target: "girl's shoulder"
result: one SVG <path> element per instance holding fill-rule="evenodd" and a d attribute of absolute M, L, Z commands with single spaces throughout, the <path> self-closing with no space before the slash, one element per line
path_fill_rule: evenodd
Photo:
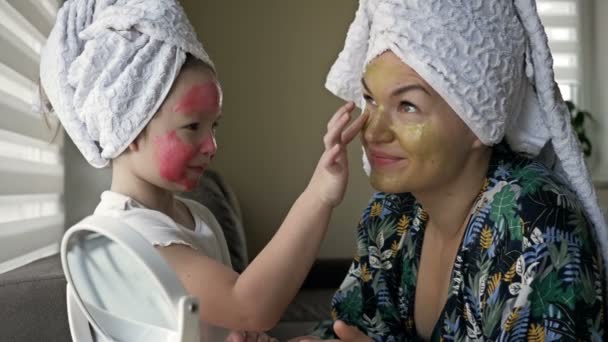
<path fill-rule="evenodd" d="M 161 228 L 159 227 L 172 228 L 176 228 L 177 225 L 173 219 L 161 212 L 156 210 L 150 209 L 126 195 L 111 191 L 104 191 L 99 198 L 101 198 L 94 212 L 94 215 L 105 216 L 110 216 L 121 220 L 131 225 L 136 227 L 144 225 L 150 227 Z"/>
<path fill-rule="evenodd" d="M 128 196 L 115 192 L 107 191 L 102 193 L 100 202 L 95 210 L 93 215 L 104 216 L 110 216 L 123 222 L 155 246 L 168 246 L 174 244 L 180 244 L 189 246 L 196 249 L 192 242 L 192 236 L 184 229 L 180 228 L 176 222 L 168 216 L 159 211 L 147 208 Z"/>
<path fill-rule="evenodd" d="M 214 224 L 218 222 L 212 212 L 204 205 L 197 201 L 179 196 L 175 198 L 185 205 L 189 210 L 195 220 L 198 218 L 205 222 L 209 224 Z"/>

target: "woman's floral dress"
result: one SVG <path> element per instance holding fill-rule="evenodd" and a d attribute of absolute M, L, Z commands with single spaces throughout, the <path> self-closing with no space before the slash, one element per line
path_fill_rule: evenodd
<path fill-rule="evenodd" d="M 543 165 L 513 153 L 506 145 L 495 146 L 484 186 L 477 199 L 453 266 L 447 302 L 434 329 L 431 341 L 604 341 L 606 327 L 604 287 L 605 277 L 598 245 L 580 203 L 567 186 Z M 417 275 L 427 215 L 411 194 L 376 193 L 358 225 L 357 254 L 347 275 L 332 301 L 332 317 L 356 326 L 377 341 L 416 341 L 417 337 L 414 316 L 414 303 Z M 335 338 L 330 324 L 321 324 L 315 334 L 325 338 Z"/>

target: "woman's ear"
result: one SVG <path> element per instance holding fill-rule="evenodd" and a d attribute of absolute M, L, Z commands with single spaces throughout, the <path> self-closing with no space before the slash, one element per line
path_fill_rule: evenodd
<path fill-rule="evenodd" d="M 480 139 L 475 136 L 472 143 L 472 148 L 474 149 L 478 149 L 486 146 L 482 143 Z"/>
<path fill-rule="evenodd" d="M 477 150 L 481 148 L 486 147 L 485 146 L 474 132 L 467 125 L 466 129 L 466 133 L 464 133 L 468 136 L 467 138 L 470 143 L 470 146 L 472 150 Z"/>

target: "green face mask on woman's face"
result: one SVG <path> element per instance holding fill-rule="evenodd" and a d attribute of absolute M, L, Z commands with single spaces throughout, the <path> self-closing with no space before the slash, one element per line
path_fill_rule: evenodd
<path fill-rule="evenodd" d="M 365 127 L 362 140 L 372 167 L 371 174 L 371 185 L 381 191 L 396 193 L 401 192 L 409 192 L 433 187 L 449 180 L 462 170 L 467 156 L 477 139 L 471 131 L 443 99 L 412 69 L 391 52 L 387 52 L 370 61 L 363 78 L 366 109 L 370 116 Z"/>

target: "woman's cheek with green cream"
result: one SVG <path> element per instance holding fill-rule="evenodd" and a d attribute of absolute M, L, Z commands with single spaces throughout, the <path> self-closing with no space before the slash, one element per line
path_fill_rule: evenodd
<path fill-rule="evenodd" d="M 437 146 L 437 140 L 433 133 L 433 130 L 431 126 L 428 122 L 422 122 L 420 123 L 394 123 L 391 127 L 392 130 L 401 147 L 409 158 L 414 160 L 425 161 L 431 158 Z"/>
<path fill-rule="evenodd" d="M 389 170 L 377 169 L 379 170 L 372 169 L 371 182 L 374 187 L 383 191 L 396 192 L 412 191 L 429 176 L 429 172 L 434 173 L 432 169 L 437 165 L 436 160 L 442 150 L 440 141 L 436 133 L 433 123 L 427 120 L 414 122 L 408 121 L 391 120 L 387 128 L 398 144 L 402 151 L 402 155 L 405 159 L 401 168 Z M 380 110 L 376 115 L 383 114 Z"/>

